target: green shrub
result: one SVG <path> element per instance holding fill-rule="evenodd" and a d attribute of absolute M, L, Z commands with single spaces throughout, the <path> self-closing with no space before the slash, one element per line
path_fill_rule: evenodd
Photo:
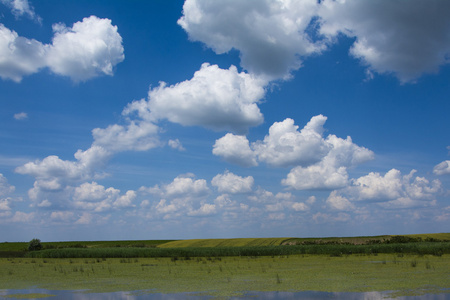
<path fill-rule="evenodd" d="M 42 247 L 40 239 L 37 239 L 36 238 L 32 239 L 29 243 L 28 248 L 29 251 L 37 251 L 42 249 Z"/>

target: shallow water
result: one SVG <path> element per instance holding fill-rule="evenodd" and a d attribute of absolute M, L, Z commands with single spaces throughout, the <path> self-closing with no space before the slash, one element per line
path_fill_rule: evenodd
<path fill-rule="evenodd" d="M 82 291 L 50 290 L 40 289 L 28 289 L 24 290 L 0 290 L 0 299 L 17 299 L 12 295 L 37 294 L 54 295 L 42 299 L 63 300 L 61 299 L 74 300 L 123 300 L 174 300 L 191 299 L 193 300 L 214 299 L 210 296 L 204 296 L 193 293 L 183 293 L 169 294 L 147 293 L 146 291 L 126 292 L 96 293 L 90 293 Z M 440 294 L 428 294 L 420 296 L 405 296 L 394 298 L 390 298 L 387 292 L 344 293 L 337 293 L 310 291 L 302 292 L 250 292 L 243 296 L 239 297 L 230 297 L 229 300 L 254 299 L 278 300 L 285 299 L 290 299 L 317 300 L 321 299 L 348 300 L 358 300 L 362 299 L 367 300 L 387 299 L 406 300 L 450 300 L 450 293 Z M 25 298 L 28 299 L 39 299 L 37 298 Z"/>

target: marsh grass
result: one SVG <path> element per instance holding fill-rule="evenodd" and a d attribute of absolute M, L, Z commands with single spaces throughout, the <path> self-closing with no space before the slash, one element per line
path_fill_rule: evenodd
<path fill-rule="evenodd" d="M 265 256 L 313 255 L 328 255 L 332 257 L 340 257 L 353 254 L 372 255 L 377 255 L 383 253 L 395 253 L 400 257 L 405 254 L 428 255 L 442 256 L 444 254 L 450 254 L 450 242 L 422 242 L 418 243 L 381 244 L 369 245 L 332 244 L 320 245 L 268 246 L 230 247 L 197 247 L 175 248 L 139 248 L 125 247 L 103 248 L 73 248 L 51 249 L 30 252 L 25 256 L 33 258 L 90 258 L 94 259 L 117 258 L 123 258 L 122 264 L 130 258 L 170 257 L 173 261 L 182 260 L 189 260 L 195 257 L 204 257 L 208 260 L 217 259 L 221 257 L 236 256 L 254 257 Z"/>
<path fill-rule="evenodd" d="M 432 287 L 436 289 L 450 288 L 447 278 L 450 267 L 450 255 L 435 256 L 429 255 L 421 256 L 406 254 L 402 257 L 390 254 L 379 254 L 378 256 L 368 255 L 355 255 L 336 257 L 328 255 L 303 255 L 247 257 L 217 257 L 173 260 L 169 258 L 151 258 L 127 259 L 125 264 L 122 258 L 109 258 L 105 260 L 89 260 L 87 265 L 84 258 L 58 259 L 48 258 L 46 263 L 31 263 L 32 258 L 14 259 L 0 259 L 0 289 L 21 289 L 36 286 L 42 288 L 71 290 L 90 289 L 94 292 L 103 292 L 145 290 L 164 293 L 183 292 L 202 292 L 230 296 L 251 290 L 256 291 L 293 291 L 308 290 L 345 292 L 358 292 L 375 290 L 382 291 L 386 290 L 422 293 Z M 416 266 L 412 267 L 411 262 L 416 262 Z"/>

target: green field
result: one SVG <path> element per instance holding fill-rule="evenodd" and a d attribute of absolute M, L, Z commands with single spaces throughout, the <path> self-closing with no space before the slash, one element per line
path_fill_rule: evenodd
<path fill-rule="evenodd" d="M 158 245 L 158 247 L 163 248 L 168 248 L 191 247 L 231 247 L 266 246 L 277 246 L 281 245 L 285 241 L 290 239 L 288 238 L 237 238 L 233 239 L 198 239 L 184 240 L 174 241 Z"/>
<path fill-rule="evenodd" d="M 81 248 L 156 248 L 205 247 L 241 247 L 264 246 L 296 245 L 307 244 L 355 244 L 355 245 L 371 243 L 375 241 L 387 241 L 397 236 L 387 235 L 381 236 L 345 237 L 309 238 L 294 238 L 290 237 L 280 238 L 245 238 L 223 239 L 203 239 L 181 240 L 162 240 L 100 241 L 90 241 L 48 242 L 42 241 L 43 249 Z M 0 244 L 0 252 L 23 252 L 27 250 L 28 242 L 4 242 Z M 450 233 L 435 233 L 433 234 L 424 234 L 404 235 L 405 237 L 425 239 L 429 238 L 442 241 L 450 241 Z"/>
<path fill-rule="evenodd" d="M 25 289 L 33 287 L 68 290 L 86 290 L 90 292 L 145 291 L 164 293 L 193 292 L 227 297 L 251 291 L 312 291 L 345 292 L 393 291 L 393 296 L 445 293 L 450 287 L 450 233 L 397 236 L 308 238 L 253 238 L 231 239 L 205 239 L 170 241 L 128 241 L 42 242 L 43 249 L 38 251 L 27 251 L 28 243 L 0 243 L 0 283 L 0 289 Z"/>

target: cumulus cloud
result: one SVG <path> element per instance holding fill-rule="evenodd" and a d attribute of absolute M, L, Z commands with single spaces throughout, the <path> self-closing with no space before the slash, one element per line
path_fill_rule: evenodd
<path fill-rule="evenodd" d="M 205 179 L 196 179 L 194 174 L 188 173 L 190 174 L 178 175 L 172 182 L 160 186 L 156 185 L 152 187 L 140 187 L 139 192 L 152 195 L 158 199 L 149 208 L 154 217 L 162 216 L 162 217 L 167 219 L 185 216 L 203 216 L 215 213 L 215 206 L 211 203 L 206 203 L 207 197 L 211 192 Z"/>
<path fill-rule="evenodd" d="M 10 214 L 11 208 L 11 204 L 13 200 L 12 198 L 8 197 L 9 195 L 15 191 L 15 187 L 9 184 L 6 178 L 0 172 L 0 216 L 5 215 L 5 216 Z"/>
<path fill-rule="evenodd" d="M 270 127 L 269 132 L 262 141 L 257 141 L 251 144 L 245 136 L 239 136 L 229 133 L 215 142 L 213 149 L 213 154 L 221 157 L 226 161 L 244 166 L 256 166 L 261 161 L 275 167 L 284 167 L 295 166 L 281 184 L 300 190 L 309 189 L 332 189 L 346 186 L 348 182 L 347 169 L 372 159 L 374 155 L 372 151 L 354 144 L 349 136 L 345 139 L 339 138 L 334 135 L 329 135 L 324 139 L 323 134 L 324 130 L 323 125 L 327 119 L 324 115 L 313 116 L 300 132 L 293 120 L 288 118 L 282 122 L 276 122 Z"/>
<path fill-rule="evenodd" d="M 326 201 L 326 204 L 330 207 L 335 210 L 354 210 L 355 206 L 346 198 L 337 194 L 337 191 L 332 191 Z"/>
<path fill-rule="evenodd" d="M 287 178 L 282 180 L 282 184 L 299 190 L 314 189 L 332 189 L 344 187 L 348 184 L 348 176 L 347 169 L 373 159 L 374 153 L 366 148 L 358 146 L 352 142 L 350 136 L 345 139 L 339 138 L 334 135 L 330 135 L 323 141 L 330 146 L 330 150 L 322 160 L 316 164 L 305 167 L 299 166 L 293 168 L 287 176 Z"/>
<path fill-rule="evenodd" d="M 48 156 L 42 160 L 38 160 L 34 162 L 30 162 L 15 169 L 17 173 L 30 175 L 43 180 L 47 181 L 63 179 L 71 181 L 83 180 L 91 178 L 95 175 L 95 168 L 104 164 L 111 154 L 101 147 L 95 146 L 85 151 L 78 150 L 74 156 L 77 161 L 72 161 L 62 160 L 57 156 Z"/>
<path fill-rule="evenodd" d="M 100 212 L 116 208 L 134 207 L 133 201 L 136 197 L 136 192 L 131 190 L 127 191 L 124 195 L 120 195 L 120 190 L 111 187 L 107 188 L 95 182 L 84 183 L 75 188 L 73 196 L 73 204 L 77 209 L 88 210 L 96 212 Z"/>
<path fill-rule="evenodd" d="M 319 164 L 307 167 L 294 167 L 287 176 L 287 178 L 282 180 L 282 184 L 298 190 L 327 189 L 331 189 L 345 187 L 348 182 L 348 176 L 346 167 L 336 167 L 326 162 L 321 162 Z"/>
<path fill-rule="evenodd" d="M 282 193 L 282 192 L 275 194 L 260 187 L 251 195 L 247 197 L 252 203 L 252 210 L 254 211 L 258 210 L 258 207 L 262 205 L 265 212 L 273 213 L 282 211 L 287 213 L 292 212 L 301 212 L 308 211 L 315 200 L 315 198 L 308 198 L 306 202 L 300 202 L 296 201 L 295 196 L 288 192 Z"/>
<path fill-rule="evenodd" d="M 159 130 L 158 126 L 152 123 L 143 121 L 131 121 L 125 126 L 115 124 L 111 125 L 104 129 L 100 128 L 96 128 L 91 131 L 94 139 L 93 146 L 100 146 L 112 152 L 118 152 L 130 150 L 139 151 L 143 151 L 160 146 L 161 145 L 158 134 Z"/>
<path fill-rule="evenodd" d="M 25 15 L 41 24 L 41 18 L 35 13 L 34 9 L 29 3 L 27 0 L 0 0 L 0 2 L 7 6 L 11 9 L 13 14 L 17 17 L 19 17 Z"/>
<path fill-rule="evenodd" d="M 365 203 L 371 202 L 376 203 L 385 208 L 404 208 L 420 206 L 428 206 L 436 204 L 436 196 L 442 191 L 441 182 L 437 180 L 430 181 L 424 177 L 414 176 L 415 170 L 406 175 L 402 175 L 400 170 L 392 169 L 382 176 L 380 173 L 372 172 L 367 175 L 352 180 L 350 185 L 344 189 L 337 191 L 333 191 L 327 201 L 330 206 L 342 210 L 346 208 L 354 208 L 353 204 L 360 202 Z"/>
<path fill-rule="evenodd" d="M 321 115 L 313 117 L 299 133 L 298 126 L 294 125 L 294 120 L 288 118 L 281 122 L 276 122 L 269 128 L 269 134 L 265 136 L 264 140 L 253 143 L 252 147 L 257 155 L 259 160 L 266 162 L 270 165 L 278 167 L 285 167 L 297 165 L 310 165 L 321 160 L 330 150 L 330 145 L 324 142 L 322 135 L 324 130 L 323 126 L 327 118 Z"/>
<path fill-rule="evenodd" d="M 10 185 L 5 177 L 0 172 L 0 197 L 3 197 L 10 194 L 10 193 L 14 192 L 15 188 L 14 186 Z"/>
<path fill-rule="evenodd" d="M 177 22 L 187 32 L 191 40 L 202 42 L 219 54 L 225 53 L 235 49 L 239 51 L 242 66 L 252 74 L 264 75 L 267 79 L 288 78 L 293 71 L 301 68 L 302 60 L 313 54 L 320 54 L 330 45 L 338 40 L 341 34 L 355 39 L 349 53 L 368 67 L 368 75 L 373 76 L 374 71 L 381 74 L 392 73 L 403 82 L 412 82 L 424 73 L 436 73 L 441 65 L 449 64 L 450 42 L 449 34 L 450 22 L 447 12 L 450 8 L 448 1 L 433 0 L 429 1 L 414 0 L 408 2 L 384 0 L 380 1 L 334 0 L 318 1 L 314 0 L 272 1 L 268 0 L 238 1 L 231 0 L 210 2 L 206 0 L 186 0 L 183 9 L 183 15 Z"/>
<path fill-rule="evenodd" d="M 75 216 L 75 214 L 71 211 L 54 211 L 50 213 L 50 218 L 52 221 L 61 222 L 69 222 L 73 220 Z"/>
<path fill-rule="evenodd" d="M 282 212 L 287 213 L 293 213 L 304 212 L 309 211 L 310 207 L 315 201 L 315 197 L 307 199 L 306 203 L 296 201 L 295 196 L 288 192 L 283 193 L 281 192 L 275 195 L 271 192 L 263 189 L 258 187 L 258 190 L 252 195 L 247 198 L 258 205 L 253 206 L 252 209 L 255 210 L 261 204 L 263 205 L 264 211 L 270 214 Z M 310 200 L 314 199 L 314 201 Z"/>
<path fill-rule="evenodd" d="M 33 39 L 28 39 L 20 36 L 14 31 L 7 28 L 2 24 L 0 24 L 0 77 L 3 79 L 10 79 L 16 82 L 20 82 L 23 77 L 37 72 L 42 68 L 46 66 L 45 60 L 46 54 L 46 47 L 40 42 Z"/>
<path fill-rule="evenodd" d="M 100 75 L 113 75 L 113 67 L 124 60 L 124 50 L 122 44 L 122 38 L 118 32 L 117 27 L 112 25 L 110 19 L 101 19 L 95 16 L 85 18 L 80 22 L 76 22 L 70 29 L 63 24 L 53 24 L 54 35 L 51 46 L 49 46 L 47 58 L 48 65 L 54 73 L 70 77 L 73 81 L 84 81 Z"/>
<path fill-rule="evenodd" d="M 180 124 L 184 126 L 200 126 L 217 131 L 228 130 L 239 133 L 246 133 L 249 127 L 256 126 L 262 123 L 263 117 L 257 104 L 264 98 L 266 81 L 257 78 L 243 72 L 239 73 L 236 67 L 232 66 L 228 69 L 222 69 L 217 66 L 204 63 L 199 70 L 195 72 L 193 78 L 170 86 L 163 82 L 157 87 L 149 89 L 148 100 L 143 99 L 129 103 L 121 114 L 129 119 L 137 118 L 147 123 L 156 123 L 161 120 L 167 119 L 171 122 Z M 173 147 L 175 141 L 170 143 Z"/>
<path fill-rule="evenodd" d="M 141 187 L 139 191 L 146 193 L 153 194 L 162 198 L 176 198 L 189 199 L 201 197 L 208 195 L 210 191 L 207 185 L 206 180 L 202 179 L 195 179 L 195 175 L 191 173 L 187 173 L 189 174 L 180 175 L 175 178 L 171 183 L 160 186 L 156 185 L 153 187 Z"/>
<path fill-rule="evenodd" d="M 34 212 L 28 213 L 17 211 L 16 211 L 12 217 L 11 220 L 12 222 L 23 223 L 30 223 L 34 218 L 35 217 L 35 213 Z"/>
<path fill-rule="evenodd" d="M 415 0 L 406 2 L 385 0 L 381 1 L 360 1 L 356 0 L 344 1 L 335 1 L 327 0 L 321 2 L 318 14 L 320 18 L 320 33 L 329 37 L 334 38 L 339 32 L 356 39 L 350 51 L 351 55 L 362 60 L 369 68 L 369 70 L 379 73 L 393 73 L 403 82 L 413 81 L 423 73 L 434 73 L 438 71 L 440 66 L 449 63 L 450 43 L 450 37 L 449 33 L 450 21 L 447 13 L 450 9 L 450 2 L 437 0 L 427 1 Z"/>
<path fill-rule="evenodd" d="M 234 194 L 243 193 L 247 193 L 252 191 L 252 187 L 254 183 L 254 180 L 252 176 L 242 177 L 234 174 L 228 171 L 223 174 L 218 174 L 212 179 L 211 184 L 216 187 L 220 193 L 229 193 Z"/>
<path fill-rule="evenodd" d="M 215 65 L 205 63 L 194 75 L 192 79 L 169 86 L 165 83 L 161 83 L 158 87 L 150 89 L 146 108 L 142 108 L 142 100 L 139 107 L 136 103 L 126 110 L 127 114 L 136 111 L 143 118 L 148 117 L 149 111 L 154 119 L 165 119 L 186 126 L 201 126 L 215 130 L 229 130 L 240 133 L 246 133 L 249 127 L 258 125 L 262 123 L 263 117 L 257 104 L 261 101 L 265 94 L 264 86 L 266 82 L 243 72 L 239 73 L 234 65 L 227 69 L 222 69 Z"/>
<path fill-rule="evenodd" d="M 249 140 L 244 136 L 236 135 L 229 133 L 223 137 L 215 141 L 212 151 L 214 155 L 222 157 L 225 161 L 246 167 L 249 167 L 258 165 L 257 161 L 257 157 L 254 151 L 250 147 Z"/>
<path fill-rule="evenodd" d="M 33 187 L 28 193 L 30 198 L 35 201 L 40 201 L 48 193 L 63 192 L 67 187 L 82 181 L 103 177 L 105 175 L 96 171 L 102 168 L 112 154 L 101 147 L 94 146 L 85 151 L 78 150 L 74 156 L 76 161 L 61 160 L 58 156 L 51 155 L 41 160 L 37 160 L 34 162 L 29 162 L 22 166 L 16 168 L 15 171 L 20 174 L 31 175 L 36 179 Z"/>
<path fill-rule="evenodd" d="M 210 204 L 207 203 L 203 204 L 202 204 L 199 209 L 188 212 L 188 216 L 208 216 L 216 213 L 216 208 L 214 204 Z"/>
<path fill-rule="evenodd" d="M 110 19 L 102 19 L 92 16 L 74 24 L 69 28 L 62 24 L 53 24 L 54 35 L 51 44 L 43 44 L 38 41 L 19 36 L 16 32 L 11 30 L 0 24 L 0 78 L 5 79 L 10 79 L 17 82 L 21 81 L 23 77 L 37 72 L 47 66 L 53 73 L 70 77 L 74 82 L 84 81 L 102 75 L 113 75 L 113 68 L 124 59 L 122 39 L 117 30 L 117 26 L 113 26 Z"/>
<path fill-rule="evenodd" d="M 189 197 L 200 197 L 208 194 L 209 190 L 206 180 L 202 179 L 195 179 L 193 174 L 188 174 L 176 177 L 170 184 L 164 186 L 163 189 L 164 195 L 170 197 L 180 197 L 180 196 L 184 198 Z"/>
<path fill-rule="evenodd" d="M 312 42 L 306 31 L 318 7 L 317 0 L 271 1 L 266 0 L 240 1 L 230 0 L 226 1 L 186 0 L 183 9 L 183 16 L 178 20 L 178 24 L 187 32 L 191 40 L 203 42 L 218 54 L 225 53 L 235 48 L 240 52 L 241 64 L 246 70 L 252 73 L 265 76 L 271 79 L 288 78 L 291 71 L 298 69 L 301 65 L 301 57 L 319 52 L 323 49 L 322 45 Z"/>
<path fill-rule="evenodd" d="M 450 160 L 447 160 L 440 163 L 433 168 L 433 173 L 437 175 L 441 175 L 450 174 Z"/>

